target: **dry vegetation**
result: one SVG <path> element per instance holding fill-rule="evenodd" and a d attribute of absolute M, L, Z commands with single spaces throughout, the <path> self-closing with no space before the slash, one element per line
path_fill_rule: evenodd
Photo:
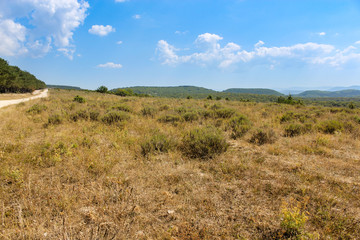
<path fill-rule="evenodd" d="M 0 96 L 0 100 L 9 100 L 25 98 L 31 97 L 34 96 L 30 93 L 22 93 L 24 94 L 15 93 L 17 94 L 13 93 L 1 93 Z"/>
<path fill-rule="evenodd" d="M 29 102 L 5 108 L 0 111 L 0 239 L 287 239 L 360 239 L 360 111 L 355 109 L 295 106 L 281 104 L 251 103 L 224 101 L 122 97 L 97 93 L 51 90 L 49 98 Z"/>

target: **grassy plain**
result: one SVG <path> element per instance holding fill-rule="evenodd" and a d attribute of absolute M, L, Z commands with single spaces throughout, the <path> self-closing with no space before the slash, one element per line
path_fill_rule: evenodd
<path fill-rule="evenodd" d="M 286 104 L 184 99 L 122 97 L 111 95 L 79 91 L 51 90 L 49 98 L 24 103 L 0 109 L 0 239 L 360 239 L 360 111 L 356 109 L 284 105 Z"/>

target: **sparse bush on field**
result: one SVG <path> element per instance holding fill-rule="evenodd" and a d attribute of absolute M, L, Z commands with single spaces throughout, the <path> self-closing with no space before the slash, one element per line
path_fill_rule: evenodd
<path fill-rule="evenodd" d="M 86 101 L 86 99 L 85 98 L 78 95 L 74 97 L 73 101 L 80 103 L 85 103 Z"/>
<path fill-rule="evenodd" d="M 209 108 L 213 110 L 217 110 L 223 108 L 223 106 L 222 105 L 218 103 L 219 104 L 214 104 Z"/>
<path fill-rule="evenodd" d="M 100 113 L 96 111 L 91 111 L 89 114 L 90 120 L 94 121 L 98 121 L 99 119 L 99 117 Z"/>
<path fill-rule="evenodd" d="M 155 108 L 148 106 L 146 106 L 141 109 L 141 113 L 143 116 L 147 116 L 154 117 L 156 115 L 157 111 Z"/>
<path fill-rule="evenodd" d="M 337 132 L 341 132 L 343 129 L 343 124 L 336 120 L 327 120 L 322 122 L 318 125 L 318 129 L 322 132 L 328 134 L 333 134 Z"/>
<path fill-rule="evenodd" d="M 174 110 L 177 112 L 181 114 L 182 113 L 186 113 L 188 110 L 184 107 L 182 106 Z"/>
<path fill-rule="evenodd" d="M 48 122 L 47 124 L 50 125 L 57 125 L 61 124 L 63 120 L 61 116 L 58 114 L 54 114 L 50 116 L 49 115 Z"/>
<path fill-rule="evenodd" d="M 75 122 L 77 122 L 79 120 L 87 120 L 89 119 L 89 115 L 87 111 L 85 110 L 80 110 L 76 112 L 71 114 L 70 117 L 71 120 Z"/>
<path fill-rule="evenodd" d="M 164 115 L 159 118 L 158 119 L 159 122 L 166 123 L 174 123 L 178 122 L 182 120 L 180 116 L 176 115 L 172 115 L 168 114 L 170 115 Z"/>
<path fill-rule="evenodd" d="M 47 106 L 40 104 L 34 104 L 32 107 L 27 110 L 27 113 L 32 114 L 39 114 L 44 111 L 47 110 Z"/>
<path fill-rule="evenodd" d="M 276 141 L 276 137 L 275 132 L 271 129 L 259 129 L 255 131 L 249 141 L 252 143 L 259 145 L 268 144 L 274 143 Z"/>
<path fill-rule="evenodd" d="M 314 239 L 311 234 L 306 233 L 305 230 L 305 226 L 306 222 L 308 219 L 307 212 L 302 208 L 305 208 L 306 204 L 307 203 L 301 203 L 295 200 L 292 200 L 291 205 L 284 203 L 283 204 L 281 211 L 281 221 L 280 225 L 282 230 L 283 230 L 283 237 L 287 238 L 288 239 Z M 305 199 L 304 202 L 306 201 Z"/>
<path fill-rule="evenodd" d="M 141 146 L 141 154 L 144 156 L 146 156 L 152 153 L 161 152 L 161 153 L 165 153 L 167 152 L 173 147 L 173 143 L 168 139 L 166 135 L 158 133 L 156 133 L 149 138 L 142 142 L 140 146 Z"/>
<path fill-rule="evenodd" d="M 240 114 L 230 119 L 229 123 L 229 127 L 230 127 L 232 131 L 231 136 L 234 139 L 241 137 L 251 128 L 251 124 L 248 118 L 244 115 L 242 115 Z"/>
<path fill-rule="evenodd" d="M 217 95 L 216 100 L 221 100 L 222 98 L 218 96 Z"/>
<path fill-rule="evenodd" d="M 100 86 L 96 91 L 96 92 L 103 93 L 107 93 L 108 92 L 108 88 L 105 86 Z"/>
<path fill-rule="evenodd" d="M 300 124 L 292 123 L 294 124 L 289 124 L 289 125 L 285 127 L 285 132 L 284 136 L 289 137 L 293 137 L 303 134 L 305 132 L 305 128 Z"/>
<path fill-rule="evenodd" d="M 167 104 L 160 106 L 159 109 L 161 111 L 165 111 L 170 109 L 169 105 L 165 105 Z"/>
<path fill-rule="evenodd" d="M 355 116 L 354 119 L 355 122 L 359 124 L 360 124 L 360 117 L 359 116 Z"/>
<path fill-rule="evenodd" d="M 121 111 L 128 112 L 132 112 L 131 108 L 127 105 L 123 104 L 121 104 L 119 105 L 114 106 L 111 108 Z"/>
<path fill-rule="evenodd" d="M 199 158 L 204 159 L 211 158 L 216 155 L 220 154 L 226 151 L 228 147 L 228 144 L 225 139 L 221 132 L 216 129 L 212 127 L 204 127 L 202 128 L 197 128 L 192 130 L 185 135 L 182 141 L 181 148 L 182 152 L 187 156 L 191 158 Z"/>
<path fill-rule="evenodd" d="M 235 110 L 228 108 L 223 108 L 215 110 L 215 113 L 216 117 L 221 118 L 230 118 L 235 114 Z"/>
<path fill-rule="evenodd" d="M 185 121 L 190 122 L 198 120 L 199 118 L 198 114 L 195 112 L 186 112 L 188 113 L 184 113 L 182 116 Z"/>
<path fill-rule="evenodd" d="M 102 121 L 107 124 L 110 125 L 118 122 L 122 122 L 130 119 L 130 117 L 127 113 L 123 112 L 116 111 L 112 111 L 107 113 L 102 117 Z"/>

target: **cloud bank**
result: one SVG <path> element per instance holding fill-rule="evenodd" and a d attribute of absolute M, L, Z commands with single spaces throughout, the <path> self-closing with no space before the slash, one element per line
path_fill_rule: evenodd
<path fill-rule="evenodd" d="M 305 43 L 301 43 L 289 46 L 271 47 L 266 47 L 264 42 L 260 41 L 254 45 L 253 50 L 243 50 L 240 45 L 230 42 L 222 47 L 219 42 L 224 38 L 218 35 L 209 33 L 205 33 L 198 36 L 194 43 L 195 47 L 192 54 L 186 55 L 179 54 L 181 51 L 164 40 L 158 41 L 157 48 L 157 53 L 162 64 L 171 65 L 176 65 L 184 63 L 191 63 L 206 66 L 214 65 L 220 68 L 227 68 L 235 65 L 253 62 L 256 64 L 268 64 L 271 70 L 275 65 L 279 65 L 293 60 L 305 64 L 313 64 L 328 65 L 332 67 L 340 68 L 347 63 L 354 62 L 360 63 L 360 50 L 356 47 L 350 46 L 343 50 L 339 49 L 332 45 L 328 44 L 320 44 L 311 42 Z"/>
<path fill-rule="evenodd" d="M 66 52 L 67 57 L 72 58 L 71 52 L 75 52 L 75 46 L 71 44 L 74 31 L 83 23 L 86 17 L 86 12 L 89 7 L 88 2 L 81 0 L 13 0 L 9 1 L 0 1 L 0 55 L 5 56 L 14 56 L 28 54 L 34 57 L 42 56 L 48 53 L 52 48 L 56 48 L 59 52 Z M 17 21 L 21 18 L 21 22 Z"/>

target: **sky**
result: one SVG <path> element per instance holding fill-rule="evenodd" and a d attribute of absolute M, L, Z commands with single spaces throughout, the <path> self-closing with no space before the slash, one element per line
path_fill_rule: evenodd
<path fill-rule="evenodd" d="M 284 89 L 297 87 L 307 89 L 341 86 L 360 85 L 360 1 L 354 0 L 178 0 L 0 0 L 0 56 L 10 63 L 30 72 L 48 84 L 79 86 L 86 89 L 95 89 L 104 84 L 110 89 L 121 87 L 140 86 L 171 86 L 188 85 L 199 86 L 217 90 L 224 90 L 228 88 L 261 88 Z"/>

